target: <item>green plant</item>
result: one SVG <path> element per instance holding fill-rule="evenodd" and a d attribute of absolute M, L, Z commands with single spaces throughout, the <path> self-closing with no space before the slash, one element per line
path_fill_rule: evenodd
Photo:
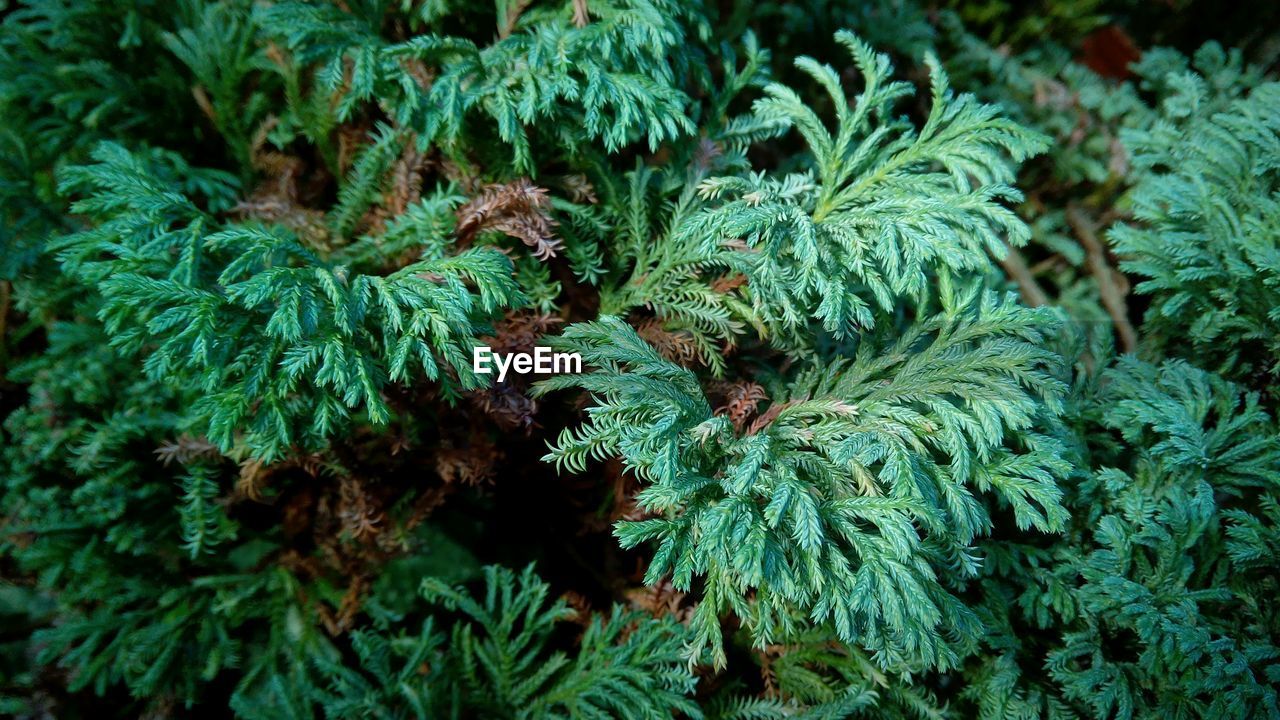
<path fill-rule="evenodd" d="M 1267 31 L 1203 45 L 1192 57 L 1151 42 L 1188 33 L 1183 16 L 1143 31 L 1152 14 L 1127 2 L 1047 3 L 1035 19 L 997 1 L 950 12 L 912 1 L 774 3 L 603 0 L 184 2 L 20 0 L 0 13 L 0 416 L 0 712 L 21 717 L 470 718 L 1279 718 L 1280 447 L 1276 411 L 1276 189 L 1280 96 L 1258 60 Z M 583 373 L 486 375 L 471 366 L 475 347 L 513 355 L 545 346 L 582 356 Z M 1079 34 L 1128 22 L 1138 61 L 1101 76 Z"/>

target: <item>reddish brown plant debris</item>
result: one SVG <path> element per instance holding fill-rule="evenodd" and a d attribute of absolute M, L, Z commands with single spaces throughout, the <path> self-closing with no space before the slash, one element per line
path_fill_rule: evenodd
<path fill-rule="evenodd" d="M 673 616 L 678 622 L 686 622 L 691 614 L 693 608 L 686 600 L 687 594 L 676 589 L 669 580 L 665 579 L 655 585 L 630 589 L 625 592 L 625 596 L 630 606 L 656 617 Z"/>
<path fill-rule="evenodd" d="M 409 57 L 405 57 L 400 60 L 401 66 L 405 69 L 408 74 L 422 90 L 428 90 L 433 84 L 435 77 L 435 71 L 427 66 L 423 61 L 417 58 Z"/>
<path fill-rule="evenodd" d="M 533 0 L 510 0 L 506 7 L 506 13 L 499 18 L 498 31 L 499 38 L 506 38 L 510 36 L 520 16 Z"/>
<path fill-rule="evenodd" d="M 341 175 L 345 175 L 350 169 L 361 149 L 367 144 L 372 128 L 366 124 L 352 124 L 341 125 L 337 130 L 337 172 Z"/>
<path fill-rule="evenodd" d="M 502 450 L 486 439 L 478 436 L 468 448 L 442 448 L 435 453 L 435 470 L 445 484 L 459 484 L 475 486 L 492 481 L 496 473 L 496 466 L 505 455 Z"/>
<path fill-rule="evenodd" d="M 698 361 L 700 357 L 697 344 L 692 334 L 682 330 L 671 331 L 666 329 L 663 322 L 656 318 L 647 318 L 636 327 L 637 334 L 652 346 L 666 359 L 684 366 L 689 366 Z"/>
<path fill-rule="evenodd" d="M 379 202 L 366 211 L 357 226 L 374 235 L 385 232 L 387 224 L 390 220 L 404 213 L 410 205 L 420 200 L 424 174 L 431 165 L 427 155 L 418 151 L 414 139 L 410 137 L 399 157 L 392 166 L 389 179 Z"/>
<path fill-rule="evenodd" d="M 304 206 L 300 199 L 299 179 L 307 172 L 307 164 L 300 158 L 271 149 L 267 142 L 270 131 L 278 124 L 278 118 L 270 117 L 260 126 L 254 136 L 250 158 L 254 168 L 262 174 L 262 179 L 251 195 L 237 204 L 231 211 L 242 218 L 252 218 L 271 223 L 278 223 L 294 231 L 304 242 L 321 249 L 328 249 L 328 231 L 324 221 L 324 213 Z"/>
<path fill-rule="evenodd" d="M 740 381 L 729 383 L 718 383 L 711 388 L 723 396 L 723 404 L 715 410 L 714 414 L 728 416 L 736 431 L 741 432 L 753 415 L 754 416 L 761 401 L 767 399 L 767 395 L 763 387 L 756 383 L 747 381 Z"/>
<path fill-rule="evenodd" d="M 597 204 L 598 200 L 593 186 L 585 175 L 579 174 L 562 176 L 561 184 L 571 200 L 577 203 Z"/>
<path fill-rule="evenodd" d="M 693 161 L 696 167 L 700 173 L 705 174 L 711 170 L 715 160 L 723 155 L 723 148 L 720 143 L 714 141 L 709 138 L 703 137 L 699 142 Z"/>
<path fill-rule="evenodd" d="M 564 321 L 560 318 L 551 315 L 529 312 L 508 312 L 506 316 L 495 324 L 493 335 L 484 337 L 482 341 L 496 352 L 506 353 L 523 352 L 531 352 L 546 334 Z"/>
<path fill-rule="evenodd" d="M 342 530 L 357 540 L 365 542 L 372 540 L 380 533 L 385 517 L 370 494 L 365 492 L 364 483 L 352 476 L 343 476 L 339 482 L 339 497 L 338 516 L 341 520 Z"/>
<path fill-rule="evenodd" d="M 584 627 L 589 624 L 591 615 L 591 607 L 590 603 L 584 595 L 572 590 L 568 590 L 561 597 L 574 612 L 574 616 L 570 619 L 576 623 L 580 624 Z"/>
<path fill-rule="evenodd" d="M 484 187 L 479 195 L 458 209 L 457 237 L 460 245 L 469 244 L 479 232 L 496 231 L 518 239 L 533 249 L 534 256 L 543 261 L 555 256 L 561 242 L 555 235 L 555 221 L 549 214 L 550 200 L 546 189 L 536 186 L 526 177 L 504 184 L 491 184 Z"/>
<path fill-rule="evenodd" d="M 785 653 L 785 646 L 774 644 L 755 651 L 760 663 L 761 678 L 764 688 L 764 696 L 770 698 L 778 697 L 780 693 L 776 673 L 773 666 L 775 660 Z"/>
<path fill-rule="evenodd" d="M 356 616 L 362 606 L 363 599 L 369 587 L 367 578 L 360 576 L 354 576 L 349 579 L 347 589 L 339 603 L 336 613 L 324 604 L 317 604 L 317 614 L 329 635 L 334 636 L 341 635 L 352 627 Z"/>
<path fill-rule="evenodd" d="M 240 467 L 240 471 L 235 486 L 235 496 L 258 502 L 262 501 L 262 492 L 268 472 L 261 460 L 250 459 L 243 462 Z"/>
<path fill-rule="evenodd" d="M 456 484 L 445 484 L 447 485 L 433 487 L 423 491 L 415 501 L 404 524 L 406 531 L 412 530 L 431 515 L 435 510 L 442 506 L 444 502 L 456 487 Z"/>
<path fill-rule="evenodd" d="M 612 504 L 608 519 L 607 527 L 611 527 L 616 522 L 621 520 L 636 521 L 644 519 L 650 515 L 638 505 L 635 498 L 640 489 L 640 482 L 633 473 L 625 468 L 621 461 L 611 458 L 604 464 L 604 475 L 610 480 Z"/>
<path fill-rule="evenodd" d="M 785 409 L 797 404 L 802 400 L 793 400 L 783 403 L 774 403 L 762 414 L 758 417 L 746 428 L 746 435 L 753 435 L 758 433 L 770 425 L 781 413 Z"/>
<path fill-rule="evenodd" d="M 537 402 L 527 395 L 528 380 L 517 376 L 485 389 L 473 391 L 469 396 L 473 405 L 497 422 L 504 431 L 523 430 L 527 433 L 537 426 L 535 417 L 539 406 Z M 562 322 L 560 318 L 551 315 L 526 312 L 512 312 L 495 324 L 495 333 L 491 336 L 481 338 L 481 342 L 497 353 L 531 353 L 545 335 Z"/>
<path fill-rule="evenodd" d="M 1095 72 L 1105 77 L 1124 80 L 1132 76 L 1130 65 L 1141 58 L 1141 53 L 1134 42 L 1123 29 L 1116 25 L 1108 25 L 1092 32 L 1082 40 L 1081 49 L 1082 53 L 1081 62 Z"/>
<path fill-rule="evenodd" d="M 473 405 L 490 417 L 505 431 L 523 430 L 528 433 L 538 426 L 535 418 L 539 406 L 537 401 L 527 395 L 512 382 L 502 383 L 489 388 L 472 392 L 469 396 Z"/>
<path fill-rule="evenodd" d="M 247 499 L 257 502 L 262 501 L 262 492 L 269 477 L 277 472 L 289 469 L 300 469 L 313 478 L 319 475 L 324 467 L 324 459 L 318 452 L 304 455 L 295 455 L 268 466 L 259 460 L 249 459 L 241 463 L 240 470 L 235 486 L 235 498 L 240 499 Z"/>
<path fill-rule="evenodd" d="M 727 293 L 732 291 L 747 284 L 748 280 L 746 276 L 741 274 L 734 274 L 720 277 L 713 281 L 712 288 L 715 292 L 722 293 Z"/>
<path fill-rule="evenodd" d="M 172 463 L 185 464 L 198 460 L 214 460 L 220 458 L 221 454 L 216 446 L 203 437 L 194 437 L 184 434 L 175 440 L 164 443 L 154 451 L 158 459 L 166 466 Z"/>
<path fill-rule="evenodd" d="M 311 527 L 313 509 L 315 502 L 314 492 L 308 487 L 303 487 L 295 493 L 283 504 L 282 511 L 281 526 L 286 537 L 292 538 L 298 536 Z"/>

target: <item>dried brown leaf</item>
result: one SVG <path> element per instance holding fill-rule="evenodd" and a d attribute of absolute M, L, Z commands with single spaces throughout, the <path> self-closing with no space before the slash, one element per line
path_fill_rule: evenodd
<path fill-rule="evenodd" d="M 718 389 L 723 393 L 724 404 L 717 409 L 714 414 L 728 416 L 735 429 L 740 433 L 744 428 L 748 420 L 756 413 L 759 403 L 767 398 L 764 388 L 757 383 L 744 381 L 725 383 Z"/>
<path fill-rule="evenodd" d="M 746 434 L 753 435 L 758 433 L 770 425 L 781 413 L 785 409 L 797 404 L 802 400 L 793 400 L 783 403 L 774 403 L 762 414 L 758 417 L 747 427 Z"/>
<path fill-rule="evenodd" d="M 184 465 L 196 460 L 211 460 L 219 458 L 221 454 L 216 446 L 203 437 L 194 437 L 184 434 L 174 440 L 163 443 L 154 452 L 158 459 L 166 466 L 175 462 Z"/>
<path fill-rule="evenodd" d="M 339 482 L 339 503 L 338 516 L 341 521 L 343 530 L 356 540 L 367 541 L 375 539 L 382 530 L 385 517 L 379 508 L 377 500 L 366 490 L 364 483 L 351 476 L 343 476 Z"/>
<path fill-rule="evenodd" d="M 594 187 L 585 175 L 578 174 L 564 176 L 560 179 L 564 189 L 573 201 L 579 203 L 596 204 L 598 200 Z"/>
<path fill-rule="evenodd" d="M 693 609 L 686 602 L 687 594 L 676 589 L 669 580 L 664 579 L 655 585 L 630 589 L 625 592 L 626 599 L 632 607 L 656 617 L 673 616 L 679 622 L 687 621 Z"/>
<path fill-rule="evenodd" d="M 463 448 L 442 448 L 437 451 L 435 457 L 435 468 L 438 474 L 447 485 L 462 484 L 473 486 L 492 481 L 496 473 L 497 464 L 506 454 L 486 439 L 477 439 L 474 445 Z"/>
<path fill-rule="evenodd" d="M 661 320 L 656 318 L 647 318 L 636 329 L 637 334 L 656 349 L 664 358 L 672 362 L 687 366 L 699 360 L 700 356 L 697 344 L 693 336 L 686 331 L 680 330 L 675 331 L 667 330 Z"/>
<path fill-rule="evenodd" d="M 546 189 L 536 186 L 526 177 L 508 183 L 486 185 L 480 194 L 458 209 L 457 235 L 460 244 L 465 245 L 471 242 L 478 233 L 485 231 L 496 231 L 518 239 L 533 249 L 534 256 L 543 261 L 555 256 L 561 242 L 555 234 L 556 221 L 549 214 L 550 200 Z"/>

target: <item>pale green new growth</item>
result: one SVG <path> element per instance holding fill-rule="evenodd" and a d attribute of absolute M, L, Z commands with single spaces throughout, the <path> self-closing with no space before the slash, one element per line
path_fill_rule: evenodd
<path fill-rule="evenodd" d="M 713 340 L 730 341 L 749 324 L 783 348 L 809 345 L 811 319 L 839 338 L 875 326 L 877 314 L 891 311 L 901 302 L 923 303 L 934 272 L 981 272 L 990 267 L 990 255 L 1003 256 L 1004 240 L 1021 245 L 1028 236 L 1026 227 L 1003 203 L 1021 198 L 1009 184 L 1018 162 L 1045 149 L 1045 139 L 999 116 L 997 108 L 951 92 L 944 70 L 929 58 L 933 86 L 930 113 L 920 129 L 895 113 L 899 102 L 913 93 L 909 83 L 889 80 L 892 68 L 886 55 L 877 55 L 848 32 L 836 37 L 850 51 L 864 83 L 863 91 L 847 99 L 835 69 L 804 57 L 796 63 L 827 91 L 837 110 L 833 130 L 791 88 L 769 83 L 750 120 L 760 130 L 794 126 L 806 142 L 808 173 L 776 177 L 760 173 L 710 177 L 697 186 L 700 203 L 683 199 L 663 241 L 636 243 L 634 279 L 616 294 L 604 293 L 603 310 L 618 313 L 642 303 L 696 336 L 704 361 L 718 364 Z M 629 196 L 636 212 L 626 227 L 647 233 L 649 170 L 635 171 Z M 717 291 L 709 281 L 716 275 L 742 274 L 748 281 L 742 293 Z"/>

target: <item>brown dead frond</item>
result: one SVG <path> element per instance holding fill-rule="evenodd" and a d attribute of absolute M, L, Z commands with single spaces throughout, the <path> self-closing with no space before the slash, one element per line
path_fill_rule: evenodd
<path fill-rule="evenodd" d="M 366 542 L 374 539 L 381 531 L 385 518 L 378 506 L 378 502 L 366 489 L 363 482 L 351 476 L 343 476 L 339 482 L 339 501 L 338 514 L 343 530 L 354 539 Z"/>
<path fill-rule="evenodd" d="M 197 84 L 192 86 L 191 91 L 194 101 L 203 114 L 212 122 L 216 124 L 217 120 L 216 114 L 211 101 L 206 91 L 203 86 Z"/>
<path fill-rule="evenodd" d="M 625 592 L 626 599 L 632 607 L 656 617 L 673 616 L 678 622 L 686 622 L 692 613 L 692 606 L 686 603 L 687 594 L 676 589 L 669 580 L 665 579 L 654 585 L 630 589 Z"/>
<path fill-rule="evenodd" d="M 289 198 L 273 194 L 268 190 L 264 192 L 261 189 L 238 203 L 232 210 L 241 217 L 257 219 L 267 223 L 274 223 L 282 225 L 293 231 L 310 246 L 322 249 L 328 248 L 327 241 L 328 232 L 324 222 L 324 214 L 320 211 L 303 207 L 293 200 Z"/>
<path fill-rule="evenodd" d="M 311 488 L 305 487 L 290 495 L 281 508 L 281 526 L 285 536 L 291 538 L 299 536 L 312 529 L 315 501 L 315 495 Z"/>
<path fill-rule="evenodd" d="M 640 323 L 636 330 L 637 334 L 656 349 L 667 360 L 686 366 L 690 365 L 699 360 L 700 356 L 698 346 L 692 334 L 682 330 L 671 331 L 666 329 L 662 320 L 655 318 L 648 318 Z"/>
<path fill-rule="evenodd" d="M 361 149 L 367 144 L 372 129 L 369 125 L 350 123 L 340 126 L 337 130 L 337 170 L 339 174 L 344 175 L 350 170 Z"/>
<path fill-rule="evenodd" d="M 748 421 L 754 416 L 761 401 L 767 399 L 767 395 L 763 387 L 756 383 L 747 381 L 717 384 L 714 389 L 719 390 L 723 397 L 723 404 L 715 410 L 715 414 L 727 416 L 737 431 L 741 433 Z"/>
<path fill-rule="evenodd" d="M 774 663 L 786 651 L 784 646 L 773 644 L 756 651 L 760 664 L 761 677 L 764 688 L 764 697 L 775 698 L 781 695 Z"/>
<path fill-rule="evenodd" d="M 537 426 L 536 417 L 539 406 L 538 402 L 529 396 L 514 383 L 508 382 L 494 385 L 489 388 L 474 391 L 469 394 L 472 404 L 491 418 L 505 431 L 523 430 L 528 434 Z"/>
<path fill-rule="evenodd" d="M 718 293 L 728 293 L 747 284 L 748 280 L 746 276 L 741 274 L 732 274 L 718 278 L 712 282 L 712 289 Z"/>
<path fill-rule="evenodd" d="M 184 433 L 175 440 L 163 443 L 154 452 L 158 459 L 166 466 L 174 462 L 185 465 L 197 460 L 213 460 L 221 457 L 221 453 L 216 446 L 203 437 L 193 437 Z"/>
<path fill-rule="evenodd" d="M 598 200 L 594 187 L 585 175 L 579 174 L 562 176 L 561 184 L 571 200 L 577 203 L 597 204 Z"/>
<path fill-rule="evenodd" d="M 482 337 L 482 341 L 496 352 L 508 353 L 519 352 L 532 352 L 542 338 L 555 327 L 563 322 L 561 318 L 550 315 L 531 312 L 508 312 L 506 316 L 495 324 L 493 336 Z"/>
<path fill-rule="evenodd" d="M 523 430 L 527 433 L 537 426 L 535 417 L 540 405 L 527 394 L 528 378 L 510 375 L 504 383 L 471 392 L 469 396 L 474 406 L 497 422 L 501 428 L 508 431 Z M 545 335 L 562 322 L 560 318 L 551 315 L 528 312 L 512 312 L 495 324 L 495 333 L 480 340 L 497 353 L 531 353 Z"/>
<path fill-rule="evenodd" d="M 406 433 L 402 430 L 391 437 L 389 448 L 389 452 L 393 457 L 398 455 L 413 448 L 415 443 L 413 439 Z"/>
<path fill-rule="evenodd" d="M 314 478 L 324 471 L 326 464 L 324 457 L 319 452 L 295 455 L 275 463 L 268 465 L 259 460 L 249 459 L 242 462 L 235 486 L 234 498 L 238 500 L 247 499 L 260 503 L 263 498 L 263 492 L 270 476 L 278 472 L 291 469 L 299 469 Z"/>
<path fill-rule="evenodd" d="M 747 427 L 746 434 L 751 435 L 756 434 L 767 427 L 775 421 L 782 411 L 801 402 L 800 400 L 793 400 L 783 403 L 774 403 L 762 414 L 758 417 Z"/>
<path fill-rule="evenodd" d="M 410 137 L 399 157 L 392 166 L 388 182 L 379 202 L 370 207 L 363 215 L 357 226 L 375 235 L 385 232 L 387 223 L 392 219 L 404 213 L 409 206 L 420 199 L 425 172 L 431 165 L 427 155 L 417 150 L 417 143 Z"/>
<path fill-rule="evenodd" d="M 432 487 L 424 491 L 415 501 L 404 524 L 405 530 L 409 531 L 415 528 L 431 515 L 435 510 L 442 506 L 444 502 L 457 486 L 455 483 Z"/>
<path fill-rule="evenodd" d="M 235 496 L 248 499 L 259 503 L 262 498 L 262 491 L 268 473 L 261 460 L 251 459 L 243 462 L 240 467 L 240 471 L 235 486 Z"/>
<path fill-rule="evenodd" d="M 257 129 L 253 140 L 250 158 L 254 168 L 262 174 L 262 180 L 252 193 L 233 208 L 232 212 L 243 218 L 253 218 L 269 223 L 278 223 L 294 231 L 304 242 L 321 249 L 327 249 L 328 232 L 322 211 L 305 207 L 299 200 L 299 180 L 306 171 L 306 164 L 302 159 L 271 148 L 268 143 L 269 132 L 278 124 L 278 118 L 270 117 Z"/>
<path fill-rule="evenodd" d="M 480 194 L 458 209 L 457 237 L 460 244 L 465 245 L 471 242 L 478 233 L 485 231 L 496 231 L 518 239 L 533 249 L 534 256 L 543 261 L 555 256 L 561 242 L 555 235 L 556 221 L 549 215 L 550 199 L 545 188 L 537 187 L 526 177 L 508 183 L 486 185 Z"/>
<path fill-rule="evenodd" d="M 318 603 L 316 607 L 318 616 L 326 631 L 331 636 L 339 636 L 351 628 L 363 602 L 364 597 L 369 587 L 369 580 L 362 576 L 353 576 L 349 579 L 347 589 L 340 601 L 336 613 L 323 603 Z"/>
<path fill-rule="evenodd" d="M 435 468 L 439 476 L 447 485 L 460 484 L 473 486 L 492 481 L 496 473 L 497 464 L 505 455 L 503 451 L 486 439 L 476 440 L 473 445 L 463 448 L 442 448 L 437 451 L 435 457 Z"/>
<path fill-rule="evenodd" d="M 400 215 L 412 204 L 420 200 L 423 181 L 422 171 L 427 165 L 425 154 L 418 151 L 415 142 L 410 140 L 393 167 L 389 186 L 383 198 L 382 204 L 387 213 L 392 216 Z"/>

